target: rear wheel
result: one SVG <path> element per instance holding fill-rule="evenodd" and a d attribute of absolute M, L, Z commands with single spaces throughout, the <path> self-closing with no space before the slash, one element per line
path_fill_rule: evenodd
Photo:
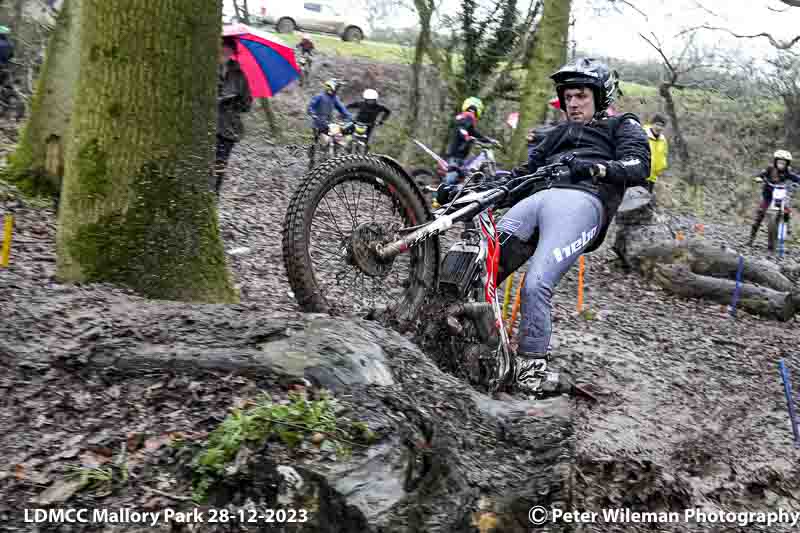
<path fill-rule="evenodd" d="M 383 314 L 403 326 L 411 325 L 415 320 L 429 290 L 433 287 L 438 260 L 434 236 L 390 261 L 382 262 L 372 254 L 374 245 L 395 240 L 398 229 L 418 225 L 428 221 L 422 198 L 399 172 L 376 157 L 349 155 L 325 162 L 309 173 L 293 195 L 285 220 L 283 238 L 284 262 L 291 287 L 300 306 L 307 312 L 326 312 L 338 315 L 370 315 Z"/>
<path fill-rule="evenodd" d="M 363 32 L 359 28 L 355 27 L 349 27 L 345 32 L 342 38 L 344 41 L 353 42 L 360 42 L 363 38 Z"/>
<path fill-rule="evenodd" d="M 295 30 L 296 26 L 293 20 L 289 18 L 283 18 L 278 21 L 276 28 L 277 32 L 282 33 L 289 33 Z"/>

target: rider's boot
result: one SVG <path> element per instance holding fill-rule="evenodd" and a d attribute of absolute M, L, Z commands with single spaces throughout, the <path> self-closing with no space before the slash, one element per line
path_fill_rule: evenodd
<path fill-rule="evenodd" d="M 513 374 L 514 382 L 512 386 L 516 392 L 529 396 L 540 398 L 565 394 L 584 397 L 596 401 L 596 397 L 588 387 L 577 384 L 567 373 L 548 366 L 552 358 L 551 354 L 518 352 L 513 358 Z"/>

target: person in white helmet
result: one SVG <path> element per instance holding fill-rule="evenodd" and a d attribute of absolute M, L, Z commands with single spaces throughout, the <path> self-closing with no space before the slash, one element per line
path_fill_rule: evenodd
<path fill-rule="evenodd" d="M 361 101 L 354 102 L 345 106 L 349 110 L 357 110 L 354 121 L 368 126 L 367 137 L 368 143 L 375 125 L 381 125 L 388 119 L 391 114 L 390 109 L 378 103 L 379 96 L 377 90 L 369 88 L 365 90 Z"/>
<path fill-rule="evenodd" d="M 751 235 L 748 243 L 749 247 L 753 245 L 760 226 L 765 216 L 767 209 L 772 201 L 773 184 L 784 183 L 788 180 L 800 183 L 800 175 L 792 172 L 791 168 L 792 154 L 786 150 L 776 150 L 773 155 L 773 161 L 769 166 L 755 177 L 756 181 L 763 182 L 762 195 L 762 201 L 756 212 L 755 219 L 751 229 Z M 788 233 L 790 229 L 790 210 L 787 206 L 784 213 L 784 221 L 786 224 Z"/>

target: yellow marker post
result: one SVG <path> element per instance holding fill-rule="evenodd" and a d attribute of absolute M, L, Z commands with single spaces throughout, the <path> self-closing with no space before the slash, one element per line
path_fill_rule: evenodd
<path fill-rule="evenodd" d="M 581 255 L 579 259 L 578 286 L 578 290 L 577 309 L 578 313 L 581 313 L 583 309 L 583 288 L 584 280 L 585 260 L 585 256 Z"/>
<path fill-rule="evenodd" d="M 509 324 L 508 322 L 507 331 L 509 337 L 511 336 L 516 318 L 520 305 L 521 295 L 521 291 L 524 284 L 525 275 L 524 272 L 520 279 L 517 289 L 511 317 Z"/>
<path fill-rule="evenodd" d="M 13 220 L 13 215 L 6 215 L 5 218 L 2 252 L 0 256 L 0 266 L 7 267 L 9 263 L 10 252 L 12 236 Z"/>
<path fill-rule="evenodd" d="M 505 286 L 504 299 L 502 317 L 504 323 L 507 319 L 508 315 L 508 311 L 510 300 L 511 291 L 513 283 L 514 273 L 508 276 Z"/>

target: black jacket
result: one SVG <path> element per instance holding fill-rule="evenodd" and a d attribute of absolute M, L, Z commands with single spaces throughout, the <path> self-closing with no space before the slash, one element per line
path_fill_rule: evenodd
<path fill-rule="evenodd" d="M 391 110 L 384 106 L 378 103 L 371 105 L 363 101 L 347 104 L 346 109 L 351 110 L 358 110 L 355 116 L 355 121 L 372 126 L 376 123 L 379 115 L 383 114 L 381 118 L 381 122 L 386 121 L 391 114 Z"/>
<path fill-rule="evenodd" d="M 605 218 L 603 227 L 596 240 L 586 248 L 586 252 L 592 251 L 602 244 L 609 225 L 615 215 L 627 188 L 645 184 L 650 172 L 650 150 L 647 136 L 636 115 L 627 113 L 619 116 L 594 120 L 586 125 L 566 121 L 555 126 L 542 142 L 533 144 L 529 150 L 528 170 L 533 173 L 538 167 L 557 162 L 561 156 L 573 153 L 577 158 L 604 164 L 607 168 L 607 175 L 595 185 L 591 179 L 574 179 L 554 184 L 553 187 L 572 188 L 584 190 L 598 197 L 605 207 Z"/>
<path fill-rule="evenodd" d="M 476 129 L 476 119 L 473 113 L 465 112 L 457 115 L 448 146 L 446 154 L 447 158 L 467 159 L 472 143 L 472 137 L 488 143 L 489 138 L 485 136 Z"/>
<path fill-rule="evenodd" d="M 768 205 L 772 200 L 773 187 L 769 184 L 784 183 L 788 180 L 796 183 L 800 183 L 800 175 L 794 173 L 790 170 L 779 171 L 771 165 L 757 175 L 765 181 L 762 188 L 762 199 Z"/>
<path fill-rule="evenodd" d="M 218 72 L 218 115 L 217 134 L 224 138 L 238 142 L 244 134 L 244 128 L 240 114 L 251 109 L 253 99 L 249 87 L 248 82 L 238 63 L 233 60 L 229 60 L 224 67 L 220 64 Z"/>

